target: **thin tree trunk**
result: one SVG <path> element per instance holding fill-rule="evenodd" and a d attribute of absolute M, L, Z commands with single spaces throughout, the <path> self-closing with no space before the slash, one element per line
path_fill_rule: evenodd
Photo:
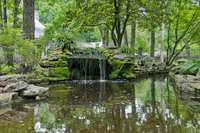
<path fill-rule="evenodd" d="M 134 53 L 134 59 L 135 57 L 135 52 L 136 38 L 136 22 L 134 19 L 131 24 L 131 43 L 130 47 L 134 50 L 133 55 Z"/>
<path fill-rule="evenodd" d="M 2 12 L 2 0 L 0 0 L 0 27 L 1 29 L 3 25 L 2 24 L 3 17 Z"/>
<path fill-rule="evenodd" d="M 13 28 L 16 28 L 17 26 L 18 20 L 19 6 L 21 0 L 14 0 L 14 5 L 13 16 L 14 14 L 13 19 Z"/>
<path fill-rule="evenodd" d="M 163 63 L 164 63 L 164 33 L 165 33 L 164 29 L 164 25 L 162 22 L 161 28 L 161 32 L 160 30 L 161 35 L 161 39 L 160 50 L 160 62 Z"/>
<path fill-rule="evenodd" d="M 131 45 L 130 45 L 132 49 L 135 49 L 136 37 L 136 22 L 134 19 L 131 24 Z"/>
<path fill-rule="evenodd" d="M 7 25 L 7 0 L 3 0 L 3 14 L 4 26 Z"/>
<path fill-rule="evenodd" d="M 106 27 L 105 32 L 105 46 L 108 47 L 109 45 L 109 31 Z"/>
<path fill-rule="evenodd" d="M 107 47 L 109 43 L 109 30 L 106 28 L 102 28 L 104 29 L 100 29 L 100 32 L 101 34 L 103 47 Z"/>
<path fill-rule="evenodd" d="M 155 56 L 155 33 L 154 28 L 151 32 L 151 41 L 150 52 L 150 56 L 153 57 Z"/>
<path fill-rule="evenodd" d="M 186 48 L 186 54 L 187 58 L 191 56 L 191 50 L 188 42 L 187 41 L 185 42 Z"/>
<path fill-rule="evenodd" d="M 35 29 L 34 14 L 34 0 L 23 0 L 23 10 L 24 8 L 23 15 L 23 27 L 24 35 L 26 39 L 30 39 L 30 40 L 34 39 Z"/>
<path fill-rule="evenodd" d="M 126 28 L 124 33 L 123 40 L 123 44 L 127 46 L 128 46 L 128 35 L 127 30 Z"/>
<path fill-rule="evenodd" d="M 103 47 L 105 47 L 105 42 L 106 44 L 105 37 L 105 29 L 103 28 L 98 29 L 100 30 L 100 31 L 102 42 Z"/>

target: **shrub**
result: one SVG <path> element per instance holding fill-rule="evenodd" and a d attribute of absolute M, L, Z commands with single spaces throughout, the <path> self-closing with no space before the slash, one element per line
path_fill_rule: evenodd
<path fill-rule="evenodd" d="M 176 68 L 177 72 L 181 73 L 182 74 L 188 74 L 195 75 L 199 73 L 200 71 L 200 60 L 190 60 L 186 62 L 177 66 Z"/>
<path fill-rule="evenodd" d="M 31 68 L 39 61 L 40 57 L 40 49 L 32 41 L 24 39 L 23 38 L 19 31 L 14 29 L 3 29 L 5 30 L 1 33 L 0 34 L 0 47 L 2 48 L 4 56 L 3 64 L 7 64 L 8 65 L 13 66 L 16 64 L 19 66 L 25 66 Z M 31 70 L 30 68 L 29 70 Z"/>

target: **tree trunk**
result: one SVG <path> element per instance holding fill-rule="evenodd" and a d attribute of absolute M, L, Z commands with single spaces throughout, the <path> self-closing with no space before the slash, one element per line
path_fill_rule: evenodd
<path fill-rule="evenodd" d="M 165 31 L 164 30 L 164 24 L 162 23 L 161 29 L 160 34 L 161 32 L 161 38 L 160 51 L 160 62 L 163 63 L 164 63 L 164 38 L 165 40 L 164 35 Z"/>
<path fill-rule="evenodd" d="M 13 28 L 16 28 L 17 27 L 18 19 L 19 7 L 19 3 L 20 5 L 21 0 L 14 0 L 14 4 L 13 15 Z"/>
<path fill-rule="evenodd" d="M 154 28 L 151 32 L 151 41 L 150 52 L 150 56 L 153 57 L 155 56 L 155 33 Z"/>
<path fill-rule="evenodd" d="M 2 12 L 2 0 L 0 0 L 0 27 L 1 29 L 3 25 L 2 24 L 3 17 Z"/>
<path fill-rule="evenodd" d="M 23 0 L 23 11 L 24 9 L 23 14 L 23 27 L 24 35 L 26 39 L 30 39 L 30 40 L 34 39 L 35 29 L 34 14 L 34 0 Z"/>
<path fill-rule="evenodd" d="M 123 45 L 129 46 L 128 45 L 128 35 L 127 30 L 126 28 L 124 33 L 123 40 Z"/>
<path fill-rule="evenodd" d="M 3 0 L 3 15 L 4 25 L 7 25 L 7 0 Z"/>
<path fill-rule="evenodd" d="M 187 41 L 185 42 L 186 48 L 186 55 L 188 59 L 191 55 L 191 51 L 189 43 Z"/>
<path fill-rule="evenodd" d="M 134 19 L 131 24 L 131 48 L 134 49 L 135 49 L 136 37 L 136 22 Z"/>
<path fill-rule="evenodd" d="M 105 46 L 108 47 L 109 45 L 109 31 L 106 27 L 105 32 Z"/>
<path fill-rule="evenodd" d="M 102 28 L 104 29 L 100 29 L 100 31 L 102 39 L 103 47 L 107 47 L 109 44 L 109 30 L 106 28 Z"/>

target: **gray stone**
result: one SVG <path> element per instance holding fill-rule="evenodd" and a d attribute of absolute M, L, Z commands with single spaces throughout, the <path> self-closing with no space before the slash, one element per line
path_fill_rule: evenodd
<path fill-rule="evenodd" d="M 23 81 L 20 81 L 16 83 L 16 88 L 12 91 L 17 92 L 25 89 L 29 86 L 28 85 L 27 83 Z"/>
<path fill-rule="evenodd" d="M 26 78 L 26 76 L 24 75 L 6 75 L 4 76 L 0 76 L 0 82 L 16 82 L 20 80 L 25 80 Z"/>
<path fill-rule="evenodd" d="M 17 81 L 19 82 L 9 84 L 4 88 L 4 92 L 18 92 L 23 90 L 27 88 L 28 86 L 28 84 L 26 82 L 22 81 Z"/>
<path fill-rule="evenodd" d="M 0 104 L 3 104 L 10 103 L 15 95 L 17 95 L 17 93 L 1 93 L 0 96 Z"/>
<path fill-rule="evenodd" d="M 185 93 L 185 95 L 186 93 L 188 98 L 189 96 L 187 95 L 194 96 L 192 95 L 199 96 L 200 96 L 200 78 L 198 76 L 186 75 L 176 75 L 174 76 L 176 87 L 177 85 L 178 90 L 180 90 L 180 91 Z"/>
<path fill-rule="evenodd" d="M 46 93 L 49 89 L 50 88 L 45 87 L 41 87 L 33 85 L 29 85 L 26 90 L 25 89 L 22 93 L 22 96 L 27 97 L 33 97 L 40 96 Z"/>

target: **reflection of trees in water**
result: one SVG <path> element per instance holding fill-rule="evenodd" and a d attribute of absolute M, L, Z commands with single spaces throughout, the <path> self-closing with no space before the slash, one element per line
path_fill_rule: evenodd
<path fill-rule="evenodd" d="M 93 109 L 92 110 L 90 106 L 86 109 L 85 106 L 79 110 L 80 112 L 75 114 L 80 114 L 84 115 L 80 118 L 85 118 L 79 122 L 78 116 L 77 119 L 73 119 L 74 123 L 78 122 L 81 126 L 83 128 L 76 129 L 71 126 L 71 130 L 78 131 L 83 131 L 87 132 L 91 131 L 112 132 L 118 133 L 135 132 L 148 132 L 146 131 L 155 132 L 171 132 L 180 131 L 186 128 L 185 124 L 188 122 L 183 120 L 185 119 L 179 117 L 180 113 L 177 113 L 180 109 L 173 106 L 179 107 L 179 103 L 176 103 L 176 98 L 170 98 L 171 91 L 169 86 L 167 80 L 158 81 L 154 78 L 151 78 L 149 86 L 150 94 L 148 99 L 151 99 L 146 101 L 142 101 L 136 97 L 135 89 L 141 89 L 139 88 L 135 88 L 135 84 L 130 84 L 126 85 L 120 84 L 114 84 L 110 85 L 104 84 L 102 87 L 101 85 L 99 90 L 95 89 L 94 93 L 92 90 L 87 91 L 87 97 L 93 96 L 93 101 L 92 105 Z M 79 113 L 84 110 L 87 110 L 83 113 Z M 177 121 L 181 121 L 181 125 L 179 122 Z M 188 113 L 187 111 L 183 113 Z"/>
<path fill-rule="evenodd" d="M 40 122 L 41 126 L 46 129 L 61 129 L 64 123 L 67 132 L 72 133 L 72 132 L 91 133 L 97 132 L 98 133 L 130 133 L 134 132 L 135 133 L 148 132 L 177 133 L 182 131 L 193 132 L 189 129 L 197 128 L 198 119 L 197 115 L 189 111 L 183 106 L 179 103 L 173 92 L 173 89 L 169 83 L 168 85 L 168 80 L 157 80 L 156 78 L 152 78 L 144 81 L 145 82 L 139 82 L 131 83 L 133 82 L 115 83 L 109 83 L 105 82 L 92 84 L 87 84 L 85 88 L 85 86 L 77 85 L 70 91 L 68 95 L 63 97 L 65 102 L 60 102 L 60 100 L 56 102 L 49 102 L 40 104 L 37 106 L 35 106 L 35 114 L 34 118 L 35 122 Z M 188 125 L 192 127 L 187 129 L 187 128 Z M 142 91 L 137 91 L 140 89 Z"/>

